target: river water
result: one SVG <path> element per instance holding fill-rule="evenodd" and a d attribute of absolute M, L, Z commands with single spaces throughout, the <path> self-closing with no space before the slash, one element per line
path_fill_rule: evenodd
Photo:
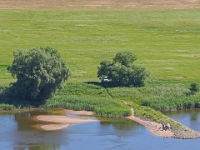
<path fill-rule="evenodd" d="M 119 120 L 117 123 L 116 120 L 109 120 L 101 122 L 89 123 L 82 124 L 76 125 L 72 125 L 65 129 L 57 131 L 42 131 L 39 127 L 43 122 L 36 121 L 35 116 L 41 114 L 45 113 L 36 111 L 35 112 L 31 112 L 12 114 L 0 114 L 0 149 L 3 150 L 134 150 L 132 149 L 141 150 L 176 150 L 180 149 L 182 150 L 199 149 L 200 143 L 200 139 L 196 139 L 184 140 L 169 138 L 157 137 L 153 135 L 143 126 L 135 122 L 127 120 Z M 200 132 L 200 110 L 192 110 L 190 111 L 183 111 L 171 113 L 167 113 L 168 116 L 195 130 Z"/>

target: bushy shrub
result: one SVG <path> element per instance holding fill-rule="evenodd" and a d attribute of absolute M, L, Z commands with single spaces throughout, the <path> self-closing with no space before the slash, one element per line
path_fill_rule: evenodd
<path fill-rule="evenodd" d="M 190 94 L 194 94 L 199 91 L 199 88 L 197 84 L 196 83 L 192 83 L 190 86 L 189 91 L 190 89 Z"/>
<path fill-rule="evenodd" d="M 117 53 L 112 62 L 111 62 L 107 60 L 103 60 L 98 68 L 98 70 L 97 74 L 99 78 L 99 79 L 103 81 L 104 77 L 108 77 L 107 78 L 112 85 L 113 86 L 133 86 L 137 87 L 146 85 L 145 84 L 145 81 L 149 74 L 145 69 L 144 67 L 137 66 L 132 63 L 138 58 L 130 52 L 119 52 L 121 53 Z"/>

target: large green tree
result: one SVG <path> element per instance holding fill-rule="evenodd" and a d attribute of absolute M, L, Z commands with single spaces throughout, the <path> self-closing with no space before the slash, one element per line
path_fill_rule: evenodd
<path fill-rule="evenodd" d="M 11 73 L 13 77 L 16 77 L 16 82 L 12 83 L 12 90 L 13 94 L 14 94 L 20 98 L 30 100 L 44 100 L 52 96 L 55 92 L 63 87 L 68 78 L 70 74 L 69 70 L 65 61 L 62 60 L 58 51 L 53 49 L 54 48 L 47 47 L 43 48 L 34 48 L 27 51 L 18 50 L 13 52 L 14 58 L 12 65 L 7 68 L 10 73 Z"/>
<path fill-rule="evenodd" d="M 110 82 L 113 86 L 143 86 L 145 85 L 145 81 L 149 74 L 144 67 L 134 65 L 134 61 L 137 60 L 137 57 L 132 53 L 128 51 L 124 52 L 121 52 L 117 53 L 112 62 L 107 60 L 104 60 L 100 62 L 100 67 L 99 65 L 97 74 L 99 78 L 102 82 L 105 76 Z"/>

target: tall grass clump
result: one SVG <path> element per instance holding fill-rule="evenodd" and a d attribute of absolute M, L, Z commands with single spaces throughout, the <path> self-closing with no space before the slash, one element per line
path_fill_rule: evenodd
<path fill-rule="evenodd" d="M 142 93 L 138 90 L 141 89 L 143 89 L 143 87 L 137 87 L 139 88 L 131 87 L 109 87 L 111 88 L 106 88 L 108 93 L 110 96 L 111 97 L 115 99 L 126 101 L 132 101 L 138 104 L 142 103 L 141 102 L 142 97 Z"/>
<path fill-rule="evenodd" d="M 92 83 L 78 82 L 70 82 L 65 85 L 64 89 L 63 89 L 56 94 L 58 97 L 58 95 L 65 96 L 92 96 L 106 98 L 110 98 L 110 94 L 109 96 L 105 88 L 101 86 L 101 84 L 97 82 Z"/>
<path fill-rule="evenodd" d="M 13 105 L 9 104 L 0 104 L 0 111 L 10 111 L 15 109 L 17 108 Z"/>
<path fill-rule="evenodd" d="M 52 98 L 48 100 L 44 106 L 44 107 L 51 108 L 63 108 L 77 110 L 83 110 L 94 111 L 95 115 L 103 117 L 120 117 L 129 116 L 131 113 L 130 108 L 126 105 L 122 101 L 114 99 L 108 94 L 106 89 L 99 84 L 97 83 L 67 83 L 64 89 L 59 92 Z"/>
<path fill-rule="evenodd" d="M 60 96 L 55 96 L 55 97 L 47 101 L 44 107 L 51 108 L 63 108 L 77 110 L 81 110 L 94 111 L 95 115 L 103 117 L 122 117 L 129 116 L 131 113 L 130 108 L 123 103 L 124 102 L 116 101 L 111 99 L 107 99 L 95 97 L 83 96 L 68 96 L 64 97 Z"/>
<path fill-rule="evenodd" d="M 186 88 L 179 85 L 172 86 L 172 85 L 170 86 L 158 86 L 151 91 L 151 94 L 150 94 L 141 100 L 141 105 L 150 107 L 156 110 L 161 111 L 174 111 L 183 109 L 198 108 L 200 107 L 200 95 L 199 93 L 193 94 L 187 94 L 191 92 Z"/>

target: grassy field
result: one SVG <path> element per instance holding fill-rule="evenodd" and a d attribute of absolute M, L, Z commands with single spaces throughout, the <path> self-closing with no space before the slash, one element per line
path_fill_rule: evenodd
<path fill-rule="evenodd" d="M 63 59 L 67 61 L 72 74 L 69 82 L 94 82 L 99 81 L 96 74 L 99 63 L 104 59 L 112 59 L 117 52 L 130 50 L 138 57 L 137 64 L 143 66 L 152 73 L 148 84 L 189 84 L 193 82 L 200 83 L 200 53 L 199 49 L 200 45 L 200 9 L 182 10 L 105 10 L 17 10 L 1 10 L 0 11 L 0 50 L 1 54 L 0 59 L 0 85 L 8 85 L 13 79 L 7 71 L 6 67 L 11 64 L 13 59 L 12 54 L 14 50 L 21 49 L 27 50 L 34 47 L 41 47 L 50 46 L 58 50 L 61 54 Z"/>
<path fill-rule="evenodd" d="M 0 110 L 11 110 L 34 107 L 27 101 L 20 101 L 19 99 L 3 93 L 4 87 L 14 80 L 6 69 L 12 62 L 13 58 L 12 54 L 14 50 L 21 49 L 27 50 L 34 47 L 41 47 L 49 46 L 58 50 L 62 56 L 67 62 L 72 75 L 64 89 L 59 92 L 45 103 L 39 106 L 43 108 L 68 108 L 76 110 L 93 110 L 97 116 L 112 117 L 119 117 L 131 115 L 130 107 L 133 107 L 136 115 L 159 122 L 168 121 L 168 118 L 161 113 L 154 110 L 167 111 L 197 107 L 200 108 L 200 91 L 193 95 L 187 95 L 190 84 L 194 82 L 200 84 L 200 53 L 199 49 L 200 45 L 200 14 L 199 3 L 185 0 L 184 3 L 180 0 L 175 1 L 171 0 L 166 1 L 164 0 L 127 0 L 122 2 L 117 0 L 98 1 L 94 0 L 83 1 L 77 0 L 70 0 L 62 1 L 58 0 L 51 4 L 45 0 L 41 1 L 37 0 L 31 1 L 21 0 L 17 1 L 11 0 L 7 1 L 3 0 L 0 3 L 0 67 Z M 100 85 L 97 76 L 97 68 L 100 62 L 104 59 L 111 60 L 119 51 L 132 51 L 138 57 L 137 64 L 146 68 L 152 74 L 145 87 L 136 88 L 132 87 L 127 88 L 123 87 L 110 88 Z M 171 124 L 177 126 L 170 119 Z"/>

